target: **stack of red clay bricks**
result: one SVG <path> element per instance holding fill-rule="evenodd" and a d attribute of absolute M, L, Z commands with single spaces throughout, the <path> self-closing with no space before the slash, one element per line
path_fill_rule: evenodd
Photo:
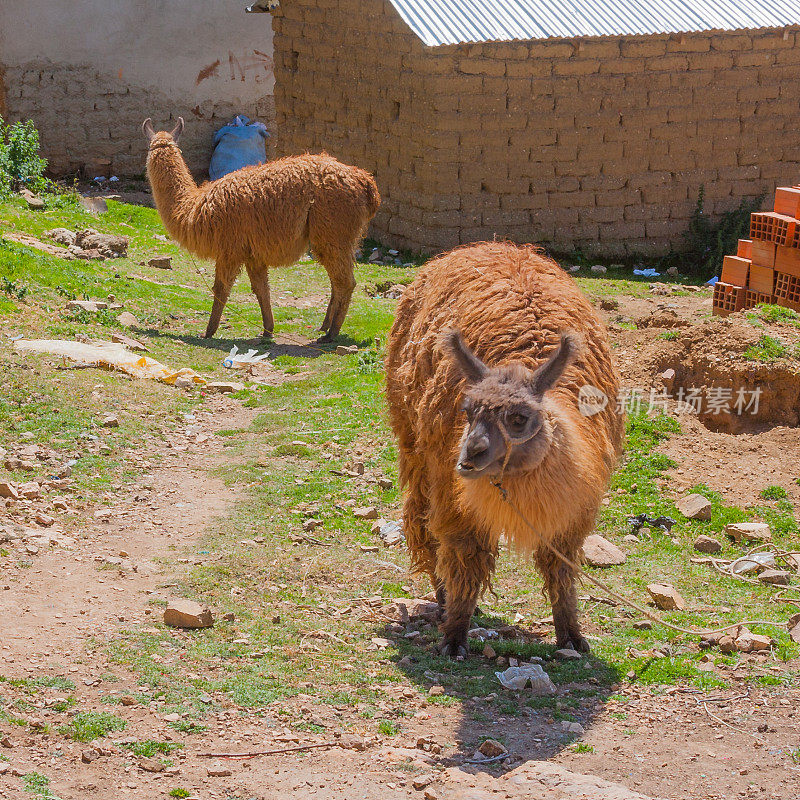
<path fill-rule="evenodd" d="M 774 303 L 800 312 L 800 185 L 776 190 L 774 211 L 753 213 L 751 217 L 750 240 L 739 240 L 737 255 L 725 256 L 720 280 L 714 285 L 713 314 L 722 316 L 763 303 Z"/>

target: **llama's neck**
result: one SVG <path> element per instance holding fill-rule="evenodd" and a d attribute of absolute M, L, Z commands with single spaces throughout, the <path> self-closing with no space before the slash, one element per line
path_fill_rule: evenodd
<path fill-rule="evenodd" d="M 162 145 L 151 150 L 148 157 L 147 170 L 156 206 L 163 222 L 171 236 L 182 243 L 187 234 L 187 214 L 197 195 L 198 188 L 188 169 L 178 148 L 174 145 Z"/>

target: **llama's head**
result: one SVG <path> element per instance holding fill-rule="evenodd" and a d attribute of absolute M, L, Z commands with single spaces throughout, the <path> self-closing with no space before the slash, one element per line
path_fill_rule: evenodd
<path fill-rule="evenodd" d="M 498 476 L 505 469 L 505 474 L 511 475 L 533 469 L 541 463 L 551 443 L 553 430 L 544 393 L 554 387 L 575 357 L 580 347 L 580 338 L 574 333 L 562 333 L 559 346 L 551 356 L 533 372 L 517 361 L 493 368 L 486 365 L 466 344 L 458 331 L 450 330 L 443 336 L 443 347 L 465 378 L 462 406 L 468 419 L 461 441 L 456 471 L 464 479 Z"/>
<path fill-rule="evenodd" d="M 158 147 L 176 144 L 184 129 L 184 119 L 180 116 L 175 127 L 171 132 L 156 132 L 153 127 L 151 118 L 147 118 L 142 125 L 142 130 L 149 143 L 150 150 Z"/>

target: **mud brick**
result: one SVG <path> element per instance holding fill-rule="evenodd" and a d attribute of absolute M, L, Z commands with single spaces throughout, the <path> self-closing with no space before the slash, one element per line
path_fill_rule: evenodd
<path fill-rule="evenodd" d="M 745 304 L 747 290 L 742 287 L 733 286 L 718 280 L 714 287 L 714 291 L 712 307 L 712 314 L 720 316 L 726 316 L 734 312 L 742 310 Z"/>
<path fill-rule="evenodd" d="M 775 268 L 777 271 L 791 275 L 796 277 L 800 277 L 800 248 L 796 247 L 790 247 L 778 246 L 776 251 Z"/>
<path fill-rule="evenodd" d="M 748 259 L 752 259 L 752 240 L 748 239 L 741 239 L 738 241 L 737 252 L 737 256 L 741 258 Z"/>
<path fill-rule="evenodd" d="M 753 291 L 760 293 L 772 295 L 774 290 L 775 272 L 773 268 L 754 264 L 750 267 L 748 288 Z"/>
<path fill-rule="evenodd" d="M 724 257 L 721 278 L 723 282 L 732 285 L 746 287 L 748 284 L 748 275 L 751 265 L 750 260 L 736 256 L 728 255 Z"/>
<path fill-rule="evenodd" d="M 780 306 L 785 307 L 800 313 L 800 302 L 796 302 L 789 300 L 785 298 L 775 298 L 775 303 Z"/>
<path fill-rule="evenodd" d="M 776 189 L 774 211 L 779 214 L 785 215 L 796 218 L 800 216 L 800 189 L 793 187 L 780 187 Z"/>
<path fill-rule="evenodd" d="M 751 251 L 752 264 L 764 267 L 774 268 L 775 264 L 777 246 L 774 242 L 757 239 L 753 239 Z"/>
<path fill-rule="evenodd" d="M 752 308 L 760 304 L 773 304 L 775 300 L 772 294 L 766 294 L 748 289 L 746 293 L 745 308 L 747 309 Z"/>

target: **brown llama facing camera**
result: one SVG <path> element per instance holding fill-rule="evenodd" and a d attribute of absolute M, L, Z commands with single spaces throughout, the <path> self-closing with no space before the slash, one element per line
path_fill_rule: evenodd
<path fill-rule="evenodd" d="M 218 328 L 221 315 L 235 281 L 244 266 L 261 309 L 265 335 L 271 335 L 274 325 L 269 286 L 269 268 L 294 265 L 310 246 L 331 280 L 331 297 L 321 329 L 326 332 L 323 341 L 329 341 L 339 334 L 355 288 L 354 253 L 381 201 L 373 176 L 359 168 L 345 165 L 326 154 L 291 156 L 261 165 L 242 168 L 212 182 L 196 186 L 176 143 L 185 126 L 181 117 L 172 133 L 154 131 L 149 118 L 142 125 L 149 142 L 147 172 L 159 214 L 169 234 L 189 251 L 202 258 L 216 259 L 213 303 L 205 338 L 211 338 Z"/>
<path fill-rule="evenodd" d="M 467 656 L 467 631 L 479 597 L 490 586 L 501 536 L 535 559 L 551 603 L 558 647 L 589 651 L 578 620 L 575 572 L 542 544 L 546 540 L 575 563 L 582 544 L 594 527 L 597 511 L 622 447 L 624 422 L 616 407 L 619 385 L 606 330 L 572 278 L 536 248 L 505 243 L 481 243 L 457 249 L 428 262 L 402 296 L 389 338 L 386 363 L 388 404 L 392 427 L 399 443 L 400 481 L 407 487 L 402 519 L 414 569 L 429 574 L 444 614 L 442 653 L 457 658 Z M 496 487 L 498 481 L 535 530 L 521 520 Z M 581 387 L 593 386 L 609 399 L 604 408 L 598 392 Z"/>

